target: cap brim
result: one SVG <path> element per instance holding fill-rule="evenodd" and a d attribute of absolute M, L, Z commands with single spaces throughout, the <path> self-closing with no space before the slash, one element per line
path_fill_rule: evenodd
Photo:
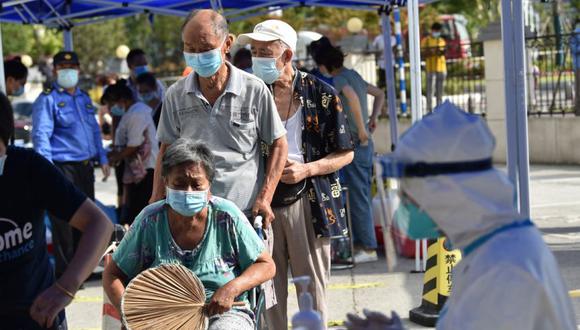
<path fill-rule="evenodd" d="M 280 38 L 279 37 L 266 34 L 262 33 L 245 33 L 247 34 L 243 34 L 239 35 L 237 40 L 239 44 L 244 45 L 251 43 L 252 40 L 259 41 L 267 42 L 270 41 L 280 40 Z"/>
<path fill-rule="evenodd" d="M 71 65 L 79 65 L 81 64 L 77 61 L 68 60 L 65 60 L 61 61 L 53 62 L 53 65 L 70 64 Z"/>

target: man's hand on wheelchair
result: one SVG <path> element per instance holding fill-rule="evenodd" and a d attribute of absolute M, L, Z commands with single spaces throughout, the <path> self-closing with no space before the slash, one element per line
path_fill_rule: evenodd
<path fill-rule="evenodd" d="M 363 309 L 364 318 L 354 314 L 347 314 L 347 320 L 345 324 L 348 330 L 402 330 L 404 329 L 401 321 L 397 313 L 393 311 L 391 313 L 391 318 L 382 313 Z"/>
<path fill-rule="evenodd" d="M 266 229 L 268 228 L 275 217 L 269 202 L 266 199 L 258 197 L 253 207 L 252 212 L 254 217 L 261 215 L 263 218 L 263 228 Z"/>

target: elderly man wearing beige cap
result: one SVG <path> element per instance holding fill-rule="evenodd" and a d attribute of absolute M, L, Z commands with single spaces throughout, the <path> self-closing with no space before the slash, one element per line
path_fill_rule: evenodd
<path fill-rule="evenodd" d="M 268 20 L 255 26 L 253 33 L 239 35 L 238 42 L 242 44 L 251 44 L 253 73 L 264 81 L 273 93 L 277 109 L 287 131 L 288 149 L 288 159 L 272 201 L 272 205 L 276 220 L 273 224 L 274 239 L 273 256 L 277 269 L 274 281 L 278 305 L 268 310 L 266 314 L 269 329 L 283 329 L 287 328 L 288 265 L 294 277 L 307 275 L 312 279 L 309 292 L 313 295 L 315 309 L 321 313 L 325 328 L 327 307 L 325 293 L 330 271 L 330 237 L 344 235 L 345 211 L 337 171 L 352 161 L 353 147 L 346 118 L 339 98 L 333 88 L 310 74 L 298 70 L 291 64 L 298 37 L 295 30 L 285 22 L 277 20 Z"/>

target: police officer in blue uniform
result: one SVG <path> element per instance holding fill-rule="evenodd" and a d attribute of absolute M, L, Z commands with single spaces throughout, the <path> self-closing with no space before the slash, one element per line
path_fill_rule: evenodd
<path fill-rule="evenodd" d="M 106 153 L 103 148 L 99 126 L 95 117 L 95 109 L 88 94 L 77 87 L 79 75 L 80 64 L 76 53 L 63 51 L 56 54 L 53 59 L 55 83 L 38 97 L 33 106 L 33 120 L 32 139 L 35 150 L 54 164 L 80 190 L 94 201 L 94 163 L 99 161 L 105 179 L 109 176 L 110 170 Z M 66 222 L 51 216 L 53 239 L 55 250 L 56 268 L 55 270 L 57 277 L 61 275 L 74 254 L 81 233 L 71 227 Z"/>

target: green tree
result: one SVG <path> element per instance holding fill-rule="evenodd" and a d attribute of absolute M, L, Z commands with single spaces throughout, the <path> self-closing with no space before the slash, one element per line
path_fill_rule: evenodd
<path fill-rule="evenodd" d="M 47 56 L 51 56 L 62 48 L 62 33 L 53 29 L 48 29 L 42 26 L 23 25 L 17 24 L 6 23 L 1 24 L 2 32 L 3 51 L 5 55 L 22 55 L 26 54 L 32 57 L 36 62 L 40 57 Z"/>
<path fill-rule="evenodd" d="M 139 15 L 125 19 L 125 28 L 127 32 L 128 46 L 131 48 L 141 48 L 147 53 L 151 63 L 158 71 L 180 71 L 183 69 L 182 58 L 182 45 L 180 29 L 183 20 L 175 17 L 142 15 Z"/>
<path fill-rule="evenodd" d="M 112 19 L 97 24 L 93 24 L 75 27 L 73 30 L 73 43 L 75 51 L 79 55 L 79 59 L 84 72 L 91 74 L 95 74 L 103 71 L 106 61 L 115 55 L 115 51 L 118 46 L 127 42 L 125 27 L 122 19 Z"/>

